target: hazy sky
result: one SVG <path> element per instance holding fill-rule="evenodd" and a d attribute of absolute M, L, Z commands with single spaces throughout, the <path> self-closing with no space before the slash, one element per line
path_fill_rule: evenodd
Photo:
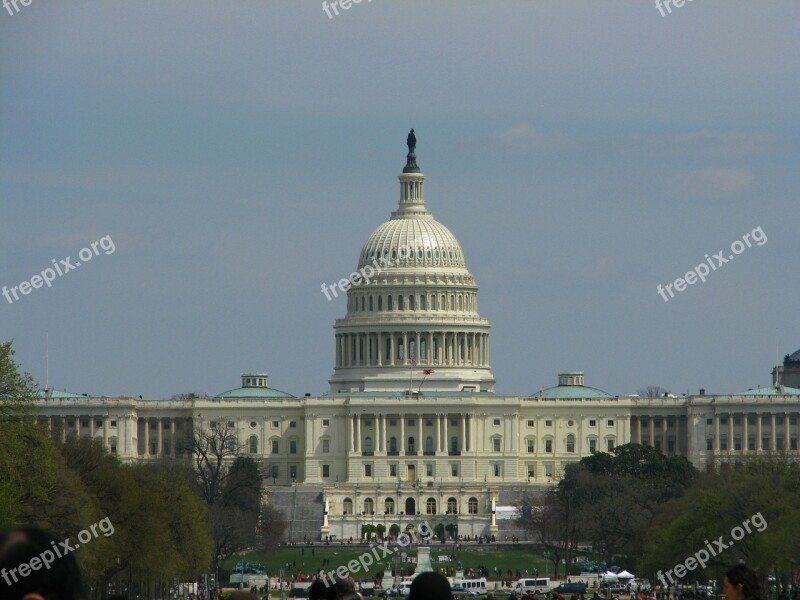
<path fill-rule="evenodd" d="M 774 359 L 799 348 L 800 164 L 800 2 L 693 0 L 663 16 L 650 0 L 466 1 L 365 0 L 329 19 L 317 0 L 107 2 L 34 0 L 13 15 L 0 8 L 0 285 L 17 286 L 45 269 L 108 235 L 115 252 L 104 252 L 12 303 L 0 296 L 0 341 L 13 339 L 20 365 L 45 384 L 45 336 L 49 334 L 51 386 L 79 393 L 164 397 L 183 392 L 218 393 L 238 386 L 243 371 L 268 372 L 271 386 L 297 394 L 326 392 L 334 361 L 333 320 L 346 314 L 344 300 L 327 301 L 319 289 L 354 270 L 362 244 L 396 207 L 407 131 L 414 126 L 428 209 L 458 237 L 480 289 L 478 311 L 491 322 L 491 361 L 499 394 L 529 394 L 557 383 L 558 371 L 584 370 L 587 383 L 618 395 L 652 384 L 683 392 L 729 393 L 768 383 Z M 667 302 L 656 291 L 680 276 L 760 226 L 768 241 L 752 246 Z"/>

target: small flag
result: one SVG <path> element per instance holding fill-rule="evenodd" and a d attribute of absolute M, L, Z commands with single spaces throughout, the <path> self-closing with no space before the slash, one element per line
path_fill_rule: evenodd
<path fill-rule="evenodd" d="M 426 376 L 431 374 L 434 373 L 434 370 L 429 368 L 423 370 L 423 374 L 426 375 Z"/>

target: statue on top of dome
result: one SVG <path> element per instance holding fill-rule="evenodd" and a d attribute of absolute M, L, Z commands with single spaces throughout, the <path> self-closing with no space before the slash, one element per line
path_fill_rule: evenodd
<path fill-rule="evenodd" d="M 415 151 L 416 142 L 416 138 L 413 127 L 409 133 L 407 139 L 407 145 L 409 149 L 409 154 L 413 154 Z"/>

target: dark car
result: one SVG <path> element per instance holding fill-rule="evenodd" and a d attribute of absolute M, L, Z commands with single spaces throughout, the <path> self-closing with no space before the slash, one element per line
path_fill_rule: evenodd
<path fill-rule="evenodd" d="M 573 583 L 561 583 L 550 591 L 563 594 L 585 594 L 587 589 L 587 584 L 582 582 L 577 582 Z"/>

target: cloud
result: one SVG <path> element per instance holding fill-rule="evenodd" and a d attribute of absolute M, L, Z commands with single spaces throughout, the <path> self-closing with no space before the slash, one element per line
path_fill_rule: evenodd
<path fill-rule="evenodd" d="M 577 140 L 571 135 L 561 132 L 554 131 L 548 132 L 542 131 L 530 125 L 526 120 L 496 133 L 494 137 L 504 145 L 538 151 L 552 151 L 571 150 L 578 147 Z"/>

